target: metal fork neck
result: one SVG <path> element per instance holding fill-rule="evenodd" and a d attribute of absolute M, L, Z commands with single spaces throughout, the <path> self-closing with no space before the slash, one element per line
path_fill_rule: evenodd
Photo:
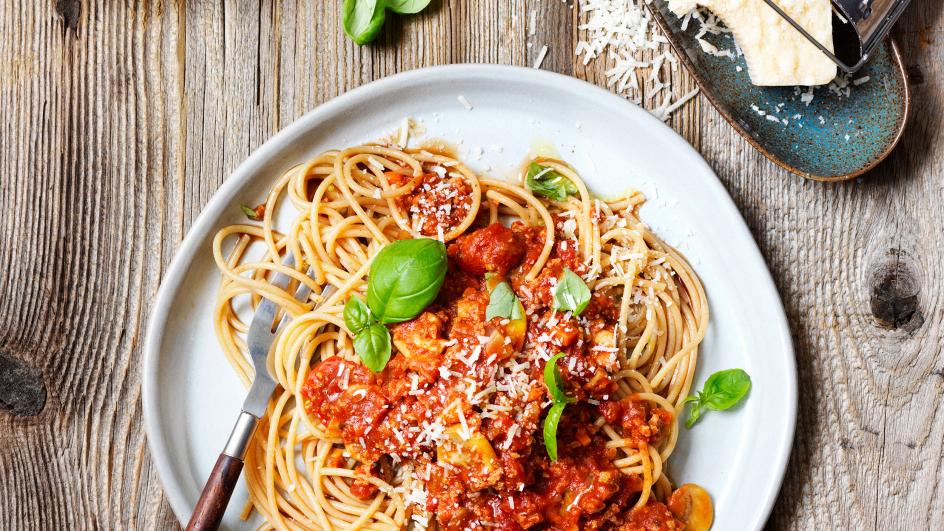
<path fill-rule="evenodd" d="M 224 454 L 238 459 L 242 461 L 245 457 L 249 443 L 254 433 L 259 421 L 257 417 L 245 411 L 241 411 L 231 434 L 223 451 Z"/>

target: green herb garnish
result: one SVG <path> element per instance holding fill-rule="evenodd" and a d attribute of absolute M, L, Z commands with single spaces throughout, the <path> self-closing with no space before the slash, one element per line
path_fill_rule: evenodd
<path fill-rule="evenodd" d="M 366 367 L 373 372 L 381 372 L 391 357 L 391 338 L 388 330 L 384 325 L 377 323 L 372 323 L 357 334 L 354 340 L 354 347 L 355 351 L 359 356 Z"/>
<path fill-rule="evenodd" d="M 428 6 L 431 0 L 345 0 L 343 5 L 342 24 L 345 32 L 357 45 L 364 45 L 374 40 L 379 33 L 384 23 L 387 9 L 398 14 L 416 14 Z"/>
<path fill-rule="evenodd" d="M 345 305 L 343 314 L 345 324 L 350 331 L 356 335 L 371 324 L 371 316 L 369 308 L 360 298 L 352 296 Z"/>
<path fill-rule="evenodd" d="M 240 208 L 247 218 L 254 221 L 259 221 L 260 217 L 257 212 L 257 210 L 248 206 L 244 205 L 240 205 Z"/>
<path fill-rule="evenodd" d="M 554 403 L 550 409 L 543 424 L 543 434 L 546 450 L 548 455 L 552 461 L 557 461 L 558 457 L 557 452 L 557 445 L 556 434 L 560 418 L 567 403 Z"/>
<path fill-rule="evenodd" d="M 586 309 L 591 297 L 590 291 L 583 279 L 568 268 L 565 268 L 563 273 L 553 291 L 553 309 L 560 311 L 570 311 L 575 315 L 579 315 Z"/>
<path fill-rule="evenodd" d="M 429 4 L 431 0 L 385 0 L 386 7 L 397 14 L 415 14 L 426 8 Z"/>
<path fill-rule="evenodd" d="M 491 291 L 486 311 L 486 320 L 490 320 L 495 317 L 505 318 L 513 320 L 524 319 L 523 307 L 510 286 L 507 282 L 501 282 Z"/>
<path fill-rule="evenodd" d="M 356 297 L 349 298 L 344 309 L 344 321 L 348 329 L 354 336 L 354 350 L 371 371 L 378 372 L 384 368 L 391 355 L 390 335 L 385 325 L 414 319 L 436 298 L 444 280 L 447 267 L 446 251 L 443 243 L 429 238 L 395 241 L 385 246 L 377 255 L 371 265 L 368 280 L 367 303 Z"/>
<path fill-rule="evenodd" d="M 529 189 L 536 194 L 558 201 L 563 201 L 570 195 L 576 195 L 578 192 L 576 185 L 569 179 L 561 175 L 550 167 L 543 166 L 536 163 L 530 163 L 526 178 L 526 184 Z"/>
<path fill-rule="evenodd" d="M 544 370 L 544 378 L 545 384 L 552 398 L 553 404 L 546 417 L 543 426 L 543 436 L 547 453 L 553 462 L 558 459 L 556 435 L 558 424 L 564 408 L 569 404 L 577 402 L 576 398 L 567 396 L 563 390 L 563 381 L 556 363 L 565 353 L 559 353 L 547 361 Z"/>
<path fill-rule="evenodd" d="M 686 423 L 686 427 L 691 428 L 699 419 L 704 408 L 711 410 L 720 411 L 731 408 L 743 399 L 751 388 L 751 380 L 748 374 L 741 369 L 729 369 L 713 373 L 705 383 L 702 391 L 698 392 L 696 396 L 690 396 L 683 401 L 683 405 L 688 403 L 692 404 Z"/>
<path fill-rule="evenodd" d="M 375 257 L 370 269 L 367 298 L 367 304 L 376 320 L 383 324 L 397 323 L 413 319 L 429 304 L 435 299 L 444 281 L 447 268 L 446 247 L 441 241 L 427 238 L 396 241 L 384 247 Z"/>

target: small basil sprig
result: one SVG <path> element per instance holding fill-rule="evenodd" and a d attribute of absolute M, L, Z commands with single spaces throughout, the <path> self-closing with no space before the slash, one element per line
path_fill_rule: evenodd
<path fill-rule="evenodd" d="M 546 364 L 544 370 L 544 380 L 552 399 L 553 404 L 545 418 L 543 426 L 543 436 L 547 453 L 552 461 L 558 461 L 556 433 L 560 418 L 566 405 L 577 402 L 576 398 L 567 396 L 563 391 L 563 381 L 556 363 L 565 354 L 560 353 L 551 358 Z"/>
<path fill-rule="evenodd" d="M 532 162 L 529 167 L 526 177 L 526 184 L 529 189 L 536 194 L 559 201 L 565 200 L 568 196 L 577 194 L 578 190 L 575 184 L 569 179 L 561 175 L 550 167 L 543 166 Z"/>
<path fill-rule="evenodd" d="M 447 266 L 446 250 L 442 242 L 426 238 L 407 240 L 401 240 L 390 243 L 379 252 L 372 263 L 368 279 L 367 303 L 356 297 L 350 297 L 344 308 L 344 321 L 348 329 L 354 336 L 354 349 L 367 368 L 376 373 L 383 369 L 391 357 L 391 338 L 385 324 L 402 322 L 415 318 L 436 298 L 444 280 Z"/>
<path fill-rule="evenodd" d="M 691 428 L 699 419 L 704 409 L 719 411 L 729 409 L 742 400 L 751 388 L 751 379 L 745 371 L 736 368 L 716 372 L 707 379 L 702 390 L 695 396 L 690 396 L 683 401 L 683 405 L 688 403 L 692 404 L 686 423 L 686 427 Z"/>
<path fill-rule="evenodd" d="M 586 308 L 591 298 L 591 294 L 589 289 L 582 278 L 566 267 L 553 292 L 553 309 L 560 311 L 570 311 L 579 316 Z"/>
<path fill-rule="evenodd" d="M 505 318 L 513 320 L 518 320 L 523 318 L 523 307 L 510 286 L 507 282 L 499 282 L 491 292 L 486 310 L 486 320 L 490 320 L 495 317 Z"/>
<path fill-rule="evenodd" d="M 360 298 L 352 296 L 345 305 L 343 314 L 345 324 L 351 333 L 355 335 L 354 342 L 354 349 L 361 359 L 365 366 L 373 372 L 381 372 L 391 357 L 391 341 L 389 332 L 385 326 L 375 321 L 368 307 Z"/>
<path fill-rule="evenodd" d="M 345 0 L 343 5 L 342 24 L 345 32 L 356 44 L 361 45 L 367 44 L 375 39 L 384 23 L 387 9 L 399 14 L 414 14 L 419 12 L 429 5 L 430 0 Z"/>

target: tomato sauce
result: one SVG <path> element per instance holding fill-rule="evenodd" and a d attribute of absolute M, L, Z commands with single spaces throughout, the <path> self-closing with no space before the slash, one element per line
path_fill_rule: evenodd
<path fill-rule="evenodd" d="M 381 374 L 373 374 L 360 364 L 333 357 L 312 367 L 302 392 L 307 412 L 345 442 L 345 451 L 359 463 L 351 494 L 368 500 L 378 491 L 368 480 L 371 476 L 389 480 L 391 465 L 411 465 L 414 475 L 425 482 L 423 507 L 434 514 L 440 527 L 447 530 L 493 527 L 503 530 L 538 529 L 614 529 L 660 531 L 682 528 L 663 504 L 654 500 L 638 510 L 630 510 L 643 486 L 641 477 L 625 475 L 612 465 L 617 450 L 606 448 L 607 437 L 593 423 L 600 415 L 636 445 L 652 444 L 664 437 L 673 419 L 670 413 L 630 396 L 617 401 L 611 374 L 617 370 L 613 331 L 619 311 L 612 299 L 596 293 L 580 317 L 553 311 L 553 287 L 565 267 L 580 275 L 587 272 L 575 239 L 560 238 L 544 268 L 533 281 L 525 277 L 544 247 L 544 229 L 516 223 L 509 228 L 496 224 L 474 230 L 449 246 L 447 279 L 436 301 L 412 321 L 389 326 L 395 353 Z M 542 378 L 546 361 L 559 352 L 565 353 L 558 363 L 566 393 L 580 401 L 566 408 L 557 429 L 558 461 L 550 461 L 544 446 L 541 423 L 551 401 Z M 525 328 L 519 341 L 510 319 L 485 319 L 489 290 L 496 280 L 507 280 L 525 308 Z M 443 201 L 436 186 L 447 181 L 424 175 L 418 193 L 404 200 L 409 209 L 426 201 Z M 498 275 L 486 283 L 485 273 Z"/>

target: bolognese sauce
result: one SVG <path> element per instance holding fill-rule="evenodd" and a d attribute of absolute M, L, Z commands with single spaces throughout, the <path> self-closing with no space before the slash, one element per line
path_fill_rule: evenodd
<path fill-rule="evenodd" d="M 440 173 L 430 173 L 422 175 L 419 179 L 393 172 L 387 172 L 386 176 L 391 185 L 397 186 L 412 183 L 412 192 L 396 198 L 398 206 L 411 214 L 414 220 L 414 228 L 420 233 L 427 236 L 436 236 L 440 231 L 449 232 L 467 215 L 471 207 L 471 188 L 462 177 L 448 174 L 441 166 Z"/>
<path fill-rule="evenodd" d="M 587 272 L 574 239 L 560 233 L 547 263 L 532 281 L 526 275 L 544 246 L 543 230 L 517 222 L 508 227 L 495 222 L 466 234 L 448 247 L 448 274 L 438 299 L 415 319 L 389 327 L 396 353 L 381 373 L 375 375 L 357 363 L 331 358 L 312 368 L 302 392 L 308 413 L 344 440 L 347 451 L 362 464 L 356 471 L 363 477 L 382 474 L 387 460 L 410 469 L 426 486 L 416 497 L 446 530 L 492 527 L 504 530 L 533 529 L 606 529 L 657 531 L 683 529 L 685 525 L 662 503 L 653 499 L 634 509 L 644 479 L 638 474 L 624 474 L 613 464 L 617 450 L 610 447 L 596 420 L 601 417 L 636 445 L 658 443 L 673 420 L 671 412 L 630 396 L 619 399 L 611 375 L 618 371 L 613 332 L 619 311 L 614 300 L 596 292 L 581 317 L 553 310 L 553 287 L 565 267 L 579 274 Z M 398 200 L 421 215 L 421 233 L 435 235 L 437 225 L 447 225 L 464 203 L 454 200 L 462 185 L 429 173 L 420 180 L 416 193 Z M 558 365 L 568 394 L 577 398 L 579 404 L 566 410 L 557 432 L 559 459 L 551 461 L 541 438 L 541 421 L 550 399 L 542 377 L 546 361 L 558 352 L 565 353 Z M 498 280 L 507 280 L 525 309 L 523 323 L 501 318 L 485 319 L 490 287 Z M 352 493 L 366 499 L 376 495 L 376 487 L 362 480 L 353 482 Z"/>

